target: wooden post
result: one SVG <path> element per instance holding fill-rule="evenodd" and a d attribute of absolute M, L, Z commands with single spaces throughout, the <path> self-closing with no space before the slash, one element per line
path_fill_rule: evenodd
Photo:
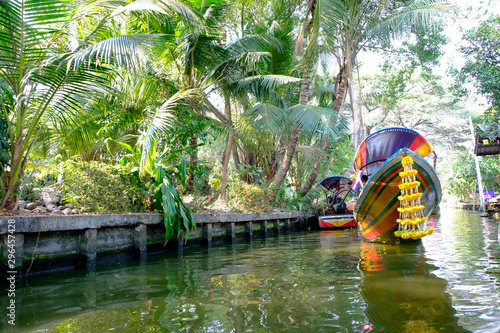
<path fill-rule="evenodd" d="M 182 229 L 178 238 L 178 252 L 182 252 L 184 247 L 184 233 L 185 231 L 183 230 Z"/>
<path fill-rule="evenodd" d="M 485 201 L 483 190 L 482 180 L 481 176 L 480 167 L 479 163 L 478 156 L 474 154 L 474 150 L 473 152 L 475 159 L 476 169 L 478 181 L 479 188 L 479 192 L 480 204 L 482 205 L 483 213 L 486 214 Z M 474 130 L 471 117 L 469 117 L 472 142 L 475 143 Z"/>
<path fill-rule="evenodd" d="M 212 224 L 210 223 L 204 223 L 203 226 L 204 237 L 206 241 L 209 246 L 212 244 L 212 237 L 213 233 L 212 228 Z"/>

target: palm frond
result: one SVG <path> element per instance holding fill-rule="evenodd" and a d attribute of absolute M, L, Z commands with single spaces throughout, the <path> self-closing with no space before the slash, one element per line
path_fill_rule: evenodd
<path fill-rule="evenodd" d="M 182 37 L 183 42 L 178 45 L 176 49 L 175 54 L 178 60 L 182 61 L 183 74 L 190 75 L 193 69 L 200 69 L 196 72 L 200 78 L 205 73 L 206 69 L 212 68 L 222 60 L 226 58 L 228 51 L 220 45 L 218 37 L 206 34 L 193 34 L 189 32 L 185 32 Z"/>
<path fill-rule="evenodd" d="M 79 67 L 83 64 L 94 64 L 98 66 L 109 64 L 122 68 L 126 68 L 133 71 L 138 72 L 142 69 L 146 69 L 149 59 L 149 48 L 154 36 L 147 34 L 139 34 L 137 35 L 128 35 L 112 37 L 92 45 L 85 49 L 76 52 L 68 57 L 68 69 L 75 69 Z"/>
<path fill-rule="evenodd" d="M 303 153 L 305 156 L 312 157 L 319 159 L 320 159 L 323 157 L 323 153 L 315 147 L 311 146 L 297 146 L 296 149 L 296 151 Z"/>
<path fill-rule="evenodd" d="M 310 91 L 310 95 L 311 97 L 315 96 L 317 97 L 321 96 L 325 94 L 332 94 L 335 90 L 335 85 L 323 85 L 321 86 L 317 86 L 311 89 Z"/>
<path fill-rule="evenodd" d="M 106 96 L 110 96 L 116 93 L 108 84 L 109 80 L 108 71 L 104 69 L 88 68 L 67 72 L 64 67 L 54 64 L 50 66 L 45 66 L 42 71 L 36 72 L 32 77 L 33 82 L 38 84 L 34 85 L 37 93 L 31 95 L 30 104 L 37 107 L 32 110 L 34 117 L 27 118 L 30 128 L 35 128 L 37 119 L 41 119 L 43 123 L 50 123 L 55 135 L 51 140 L 55 143 L 64 145 L 70 141 L 78 148 L 85 148 L 85 143 L 90 144 L 93 131 L 97 129 L 93 121 L 103 115 L 93 107 Z"/>
<path fill-rule="evenodd" d="M 296 105 L 289 108 L 290 112 L 290 118 L 294 125 L 298 126 L 301 130 L 303 132 L 307 133 L 312 136 L 315 135 L 337 137 L 342 136 L 347 129 L 345 122 L 339 121 L 338 113 L 331 109 L 308 105 Z"/>
<path fill-rule="evenodd" d="M 248 52 L 248 50 L 257 51 L 269 51 L 271 47 L 281 53 L 284 49 L 284 44 L 277 38 L 271 35 L 265 34 L 260 34 L 258 35 L 249 35 L 242 38 L 235 39 L 229 43 L 229 45 L 232 51 L 240 54 Z"/>
<path fill-rule="evenodd" d="M 380 20 L 372 20 L 367 27 L 366 32 L 366 36 L 376 36 L 399 37 L 413 25 L 418 25 L 433 28 L 433 22 L 442 15 L 450 12 L 452 7 L 451 3 L 447 1 L 429 0 L 416 0 L 413 3 L 399 11 Z"/>
<path fill-rule="evenodd" d="M 248 121 L 251 127 L 255 130 L 265 132 L 278 133 L 283 130 L 287 120 L 285 110 L 270 104 L 263 103 L 255 106 L 243 113 L 241 117 L 242 121 Z"/>
<path fill-rule="evenodd" d="M 175 0 L 156 0 L 157 3 L 162 4 L 168 8 L 173 12 L 178 15 L 187 27 L 194 31 L 200 31 L 203 27 L 203 23 L 198 13 L 194 11 L 191 7 L 186 4 L 186 2 Z"/>
<path fill-rule="evenodd" d="M 127 14 L 131 12 L 157 14 L 156 19 L 162 19 L 160 15 L 164 15 L 170 17 L 178 17 L 183 21 L 185 25 L 196 31 L 200 30 L 203 26 L 203 21 L 201 15 L 194 10 L 189 5 L 184 2 L 176 0 L 139 0 L 131 2 L 124 0 L 118 0 L 114 1 L 98 1 L 89 8 L 88 12 L 95 11 L 103 7 L 114 10 L 109 16 L 109 19 L 123 14 Z"/>
<path fill-rule="evenodd" d="M 69 17 L 74 7 L 74 3 L 70 0 L 53 1 L 49 0 L 43 2 L 43 4 L 35 0 L 11 0 L 7 1 L 0 1 L 0 63 L 1 65 L 0 76 L 12 87 L 16 94 L 20 93 L 19 89 L 23 77 L 32 66 L 38 64 L 46 58 L 47 54 L 47 41 L 57 33 L 57 27 Z"/>
<path fill-rule="evenodd" d="M 151 109 L 150 115 L 145 122 L 145 129 L 137 142 L 142 145 L 141 167 L 141 173 L 147 159 L 155 145 L 158 138 L 161 133 L 166 133 L 172 129 L 176 118 L 172 113 L 175 107 L 178 106 L 180 102 L 193 96 L 196 91 L 192 90 L 182 90 L 178 92 L 171 97 L 157 109 Z"/>
<path fill-rule="evenodd" d="M 247 77 L 239 81 L 238 85 L 235 90 L 237 91 L 241 89 L 245 89 L 249 86 L 256 83 L 261 87 L 266 90 L 275 89 L 281 86 L 286 84 L 300 82 L 301 79 L 294 77 L 282 75 L 260 75 L 258 76 Z"/>

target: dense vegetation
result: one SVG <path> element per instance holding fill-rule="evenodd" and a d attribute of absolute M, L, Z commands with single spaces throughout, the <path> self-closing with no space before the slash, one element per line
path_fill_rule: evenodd
<path fill-rule="evenodd" d="M 432 70 L 441 64 L 442 47 L 447 41 L 443 33 L 445 19 L 452 9 L 448 3 L 434 0 L 376 2 L 355 0 L 264 1 L 226 0 L 58 1 L 13 0 L 0 2 L 0 96 L 2 108 L 0 119 L 0 191 L 2 208 L 19 209 L 19 199 L 35 201 L 42 187 L 53 187 L 62 194 L 61 202 L 85 212 L 164 211 L 168 239 L 177 230 L 193 226 L 190 213 L 207 207 L 258 212 L 279 209 L 308 209 L 320 193 L 314 185 L 325 176 L 349 173 L 354 149 L 371 131 L 390 126 L 405 126 L 421 131 L 439 150 L 452 143 L 454 150 L 442 153 L 444 187 L 466 200 L 472 194 L 474 178 L 472 158 L 464 143 L 470 141 L 463 102 L 469 93 L 460 86 L 450 89 Z M 498 131 L 498 49 L 498 17 L 493 17 L 463 37 L 472 45 L 461 50 L 471 61 L 454 72 L 459 81 L 469 77 L 493 105 L 482 116 L 473 115 L 477 124 L 492 125 L 485 131 Z M 376 75 L 360 76 L 359 54 L 367 50 L 379 53 L 386 60 Z M 483 159 L 486 188 L 500 189 L 497 156 Z"/>

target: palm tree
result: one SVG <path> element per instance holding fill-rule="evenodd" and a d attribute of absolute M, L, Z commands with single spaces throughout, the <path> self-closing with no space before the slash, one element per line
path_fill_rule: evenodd
<path fill-rule="evenodd" d="M 317 158 L 312 168 L 308 177 L 302 185 L 300 189 L 301 196 L 304 197 L 311 189 L 316 182 L 320 171 L 321 166 L 325 164 L 328 154 L 329 149 L 332 145 L 332 141 L 338 141 L 337 139 L 345 138 L 348 134 L 347 121 L 339 116 L 339 109 L 341 108 L 336 109 L 335 106 L 336 101 L 334 99 L 338 89 L 338 86 L 332 85 L 318 85 L 311 92 L 311 96 L 316 97 L 318 100 L 321 107 L 331 108 L 335 111 L 333 116 L 329 117 L 330 126 L 335 126 L 336 131 L 331 134 L 327 132 L 321 132 L 321 146 L 319 149 L 321 154 L 319 158 Z M 327 165 L 326 170 L 328 170 L 328 162 Z"/>
<path fill-rule="evenodd" d="M 0 1 L 0 62 L 0 82 L 6 95 L 2 101 L 4 116 L 6 120 L 10 144 L 10 160 L 9 167 L 3 171 L 1 184 L 2 192 L 2 207 L 14 208 L 17 200 L 16 191 L 20 177 L 26 166 L 29 154 L 40 130 L 40 125 L 48 112 L 63 113 L 85 103 L 91 104 L 100 93 L 96 87 L 105 83 L 106 69 L 83 66 L 76 70 L 66 71 L 68 56 L 56 57 L 51 51 L 60 32 L 60 28 L 72 13 L 73 7 L 70 1 L 47 2 L 45 6 L 39 6 L 36 2 L 22 1 Z"/>
<path fill-rule="evenodd" d="M 197 41 L 190 50 L 184 49 L 192 55 L 183 57 L 183 59 L 192 59 L 184 64 L 180 68 L 190 66 L 197 75 L 191 81 L 194 87 L 199 90 L 202 96 L 202 103 L 196 105 L 203 113 L 204 109 L 213 113 L 227 133 L 226 148 L 222 158 L 221 195 L 224 200 L 226 196 L 225 189 L 230 155 L 232 152 L 236 167 L 239 165 L 239 155 L 234 141 L 236 130 L 232 114 L 236 112 L 236 101 L 243 101 L 247 99 L 246 90 L 249 86 L 257 86 L 264 81 L 274 86 L 280 85 L 284 81 L 290 80 L 281 76 L 267 77 L 261 75 L 270 72 L 261 70 L 266 66 L 266 62 L 277 63 L 273 60 L 276 53 L 283 53 L 283 44 L 279 37 L 265 31 L 250 28 L 241 32 L 244 37 L 232 39 L 228 42 L 223 42 L 222 37 L 229 39 L 228 35 L 222 32 L 225 27 L 218 22 L 224 21 L 220 15 L 226 15 L 227 11 L 212 7 L 209 13 L 205 8 L 201 7 L 200 11 L 205 14 L 207 25 L 205 30 L 190 38 Z M 212 92 L 216 92 L 224 99 L 224 110 L 218 110 L 207 96 Z M 211 44 L 201 42 L 206 38 L 210 38 Z M 210 56 L 204 59 L 204 55 Z M 285 59 L 284 64 L 289 62 Z"/>
<path fill-rule="evenodd" d="M 334 110 L 339 111 L 346 91 L 348 91 L 352 106 L 352 115 L 353 137 L 352 142 L 356 147 L 363 140 L 365 136 L 361 109 L 358 102 L 359 98 L 352 89 L 353 75 L 353 70 L 358 52 L 364 47 L 370 44 L 400 36 L 410 26 L 416 24 L 428 24 L 434 14 L 442 12 L 449 6 L 448 2 L 432 0 L 418 0 L 408 4 L 385 1 L 380 2 L 352 0 L 308 0 L 307 5 L 307 15 L 304 19 L 302 31 L 297 40 L 297 50 L 301 50 L 302 36 L 306 32 L 309 37 L 302 61 L 303 67 L 303 77 L 299 104 L 306 104 L 308 99 L 310 78 L 318 50 L 320 37 L 324 44 L 333 53 L 338 55 L 340 68 Z M 299 128 L 294 128 L 287 147 L 286 153 L 275 179 L 271 185 L 277 190 L 281 185 L 290 165 L 300 133 Z M 311 19 L 308 18 L 311 13 Z"/>
<path fill-rule="evenodd" d="M 302 21 L 302 28 L 296 40 L 295 55 L 300 57 L 300 69 L 302 74 L 302 78 L 299 99 L 299 105 L 305 105 L 308 103 L 310 88 L 311 78 L 314 74 L 313 69 L 318 59 L 321 52 L 321 47 L 319 42 L 322 23 L 325 18 L 324 11 L 328 13 L 328 24 L 336 26 L 342 17 L 340 12 L 333 8 L 326 6 L 329 0 L 308 0 L 306 3 L 306 14 Z M 280 188 L 287 173 L 290 167 L 300 135 L 300 128 L 294 125 L 289 139 L 285 154 L 275 178 L 270 186 L 276 191 Z M 307 47 L 303 48 L 304 37 L 307 37 Z"/>
<path fill-rule="evenodd" d="M 156 1 L 135 3 L 119 1 L 80 8 L 72 0 L 45 1 L 42 6 L 35 1 L 22 0 L 0 1 L 0 84 L 3 92 L 2 96 L 3 114 L 6 121 L 10 147 L 10 163 L 3 170 L 0 184 L 2 200 L 1 207 L 15 208 L 17 200 L 17 189 L 19 180 L 27 164 L 29 156 L 35 147 L 41 133 L 45 133 L 45 124 L 68 118 L 79 111 L 93 108 L 99 101 L 115 92 L 108 84 L 116 74 L 115 68 L 126 68 L 133 71 L 139 71 L 147 68 L 147 46 L 151 41 L 151 36 L 147 34 L 124 34 L 117 28 L 126 22 L 119 16 L 125 13 L 146 8 L 151 12 L 167 15 L 177 14 L 187 21 L 195 23 L 197 19 L 183 3 L 172 0 L 161 3 Z M 72 36 L 71 31 L 77 29 L 73 22 L 80 22 L 92 17 L 95 24 L 85 36 Z M 105 23 L 114 20 L 109 26 Z"/>
<path fill-rule="evenodd" d="M 338 114 L 330 108 L 308 105 L 296 105 L 284 108 L 280 108 L 270 104 L 262 103 L 255 106 L 244 113 L 239 124 L 239 128 L 240 132 L 246 134 L 248 145 L 255 156 L 258 163 L 263 169 L 268 182 L 273 176 L 276 169 L 277 160 L 277 156 L 284 152 L 285 146 L 281 144 L 281 139 L 289 134 L 292 127 L 298 127 L 303 137 L 313 138 L 310 142 L 321 141 L 324 137 L 329 144 L 331 138 L 341 137 L 346 129 L 346 124 L 338 119 Z M 314 153 L 317 149 L 310 145 L 299 145 L 296 149 L 304 153 Z M 326 148 L 322 147 L 319 153 L 315 153 L 315 157 L 322 156 Z"/>

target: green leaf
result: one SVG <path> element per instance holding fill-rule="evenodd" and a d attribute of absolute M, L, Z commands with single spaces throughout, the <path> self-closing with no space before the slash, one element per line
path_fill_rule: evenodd
<path fill-rule="evenodd" d="M 155 183 L 159 183 L 161 180 L 161 200 L 163 208 L 165 231 L 165 237 L 166 241 L 170 240 L 176 231 L 178 236 L 180 235 L 182 230 L 186 231 L 185 241 L 187 242 L 190 228 L 196 231 L 196 225 L 189 210 L 182 201 L 175 188 L 173 180 L 169 175 L 165 173 L 165 169 L 159 165 L 156 170 L 156 174 Z"/>

